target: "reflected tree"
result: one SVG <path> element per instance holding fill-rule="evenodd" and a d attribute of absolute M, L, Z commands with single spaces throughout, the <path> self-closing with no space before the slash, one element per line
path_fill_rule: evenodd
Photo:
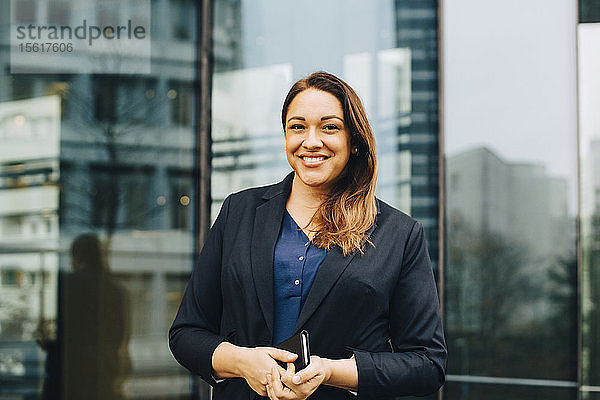
<path fill-rule="evenodd" d="M 160 121 L 159 110 L 165 110 L 165 103 L 169 100 L 167 92 L 156 94 L 153 83 L 120 76 L 96 75 L 91 78 L 92 97 L 85 89 L 85 85 L 73 83 L 66 94 L 66 106 L 68 110 L 65 126 L 80 137 L 67 140 L 61 176 L 63 191 L 64 210 L 69 213 L 62 216 L 62 226 L 91 230 L 100 229 L 104 231 L 109 244 L 114 233 L 120 229 L 143 229 L 148 227 L 148 221 L 164 210 L 164 203 L 153 203 L 148 201 L 159 148 L 151 145 L 157 140 L 150 133 L 149 126 Z M 69 145 L 74 146 L 75 156 L 70 157 Z M 82 153 L 81 146 L 87 146 L 88 150 Z"/>
<path fill-rule="evenodd" d="M 545 342 L 545 354 L 551 355 L 552 360 L 548 364 L 549 374 L 564 379 L 576 380 L 575 368 L 565 368 L 565 366 L 577 366 L 577 289 L 577 260 L 574 254 L 569 257 L 558 257 L 555 263 L 548 269 L 548 278 L 550 285 L 548 292 L 548 300 L 551 311 L 544 328 L 548 331 L 548 336 Z M 565 376 L 565 371 L 572 371 L 570 376 Z"/>
<path fill-rule="evenodd" d="M 574 259 L 560 260 L 551 265 L 532 256 L 531 251 L 513 240 L 493 232 L 483 232 L 473 229 L 456 213 L 451 216 L 449 227 L 452 234 L 448 236 L 448 258 L 446 295 L 447 323 L 450 352 L 456 356 L 449 358 L 449 369 L 451 373 L 493 376 L 566 379 L 564 372 L 573 370 L 564 366 L 575 349 L 570 346 L 565 346 L 564 339 L 574 337 L 575 316 L 572 312 L 575 302 Z"/>

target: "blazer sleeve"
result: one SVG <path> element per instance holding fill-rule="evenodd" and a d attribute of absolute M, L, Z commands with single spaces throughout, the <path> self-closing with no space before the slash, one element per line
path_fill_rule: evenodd
<path fill-rule="evenodd" d="M 440 313 L 438 295 L 421 223 L 415 222 L 403 251 L 401 270 L 390 303 L 390 330 L 393 352 L 380 352 L 376 353 L 359 350 L 354 350 L 358 373 L 358 396 L 397 396 L 413 395 L 422 396 L 435 392 L 444 384 L 447 354 Z"/>
<path fill-rule="evenodd" d="M 229 196 L 224 202 L 217 218 L 210 230 L 184 293 L 177 315 L 169 331 L 169 345 L 172 353 L 179 363 L 211 384 L 216 383 L 212 375 L 212 356 L 215 349 L 226 337 L 219 334 L 222 309 L 222 297 L 220 279 L 221 269 L 223 234 L 227 219 L 230 200 Z"/>

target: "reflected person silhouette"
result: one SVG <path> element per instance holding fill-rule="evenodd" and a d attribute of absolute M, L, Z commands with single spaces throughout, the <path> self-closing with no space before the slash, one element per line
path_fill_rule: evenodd
<path fill-rule="evenodd" d="M 122 384 L 131 369 L 131 362 L 128 351 L 130 332 L 129 306 L 127 293 L 110 272 L 100 241 L 96 235 L 86 234 L 77 237 L 72 244 L 71 249 L 72 273 L 66 274 L 63 282 L 61 319 L 62 365 L 62 399 L 123 399 Z"/>

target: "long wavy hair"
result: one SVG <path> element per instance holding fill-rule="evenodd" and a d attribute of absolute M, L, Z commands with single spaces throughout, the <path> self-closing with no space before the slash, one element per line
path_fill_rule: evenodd
<path fill-rule="evenodd" d="M 327 72 L 319 71 L 297 81 L 291 88 L 284 101 L 281 115 L 284 132 L 286 125 L 286 118 L 289 106 L 297 94 L 308 89 L 317 89 L 331 94 L 339 100 L 342 107 L 344 122 L 350 136 L 351 148 L 358 148 L 357 154 L 352 154 L 340 176 L 334 181 L 329 195 L 317 210 L 309 223 L 316 232 L 312 242 L 317 246 L 328 250 L 334 245 L 340 246 L 345 256 L 357 250 L 363 253 L 365 245 L 368 241 L 367 232 L 374 222 L 377 214 L 375 199 L 375 192 L 377 165 L 375 139 L 361 101 L 356 93 L 346 82 Z"/>

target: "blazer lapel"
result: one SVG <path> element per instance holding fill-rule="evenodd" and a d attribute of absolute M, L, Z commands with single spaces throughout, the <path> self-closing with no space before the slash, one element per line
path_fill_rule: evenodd
<path fill-rule="evenodd" d="M 349 255 L 344 258 L 341 248 L 334 246 L 329 251 L 318 271 L 314 281 L 303 306 L 294 329 L 294 334 L 298 332 L 308 319 L 314 312 L 340 276 L 354 257 L 355 253 Z"/>
<path fill-rule="evenodd" d="M 274 250 L 280 230 L 286 202 L 290 192 L 294 173 L 290 173 L 283 181 L 269 189 L 263 196 L 264 202 L 256 208 L 254 224 L 252 236 L 251 259 L 253 278 L 260 306 L 272 337 L 273 331 L 273 318 L 274 314 L 273 295 L 273 270 Z"/>
<path fill-rule="evenodd" d="M 338 279 L 356 255 L 356 251 L 344 257 L 341 247 L 333 246 L 329 251 L 318 271 L 314 281 L 303 306 L 294 329 L 294 334 L 298 332 L 310 317 L 316 310 L 322 301 Z M 370 237 L 376 226 L 376 221 L 366 233 L 366 237 Z M 378 215 L 380 212 L 380 206 L 378 201 L 376 201 L 377 211 Z"/>

